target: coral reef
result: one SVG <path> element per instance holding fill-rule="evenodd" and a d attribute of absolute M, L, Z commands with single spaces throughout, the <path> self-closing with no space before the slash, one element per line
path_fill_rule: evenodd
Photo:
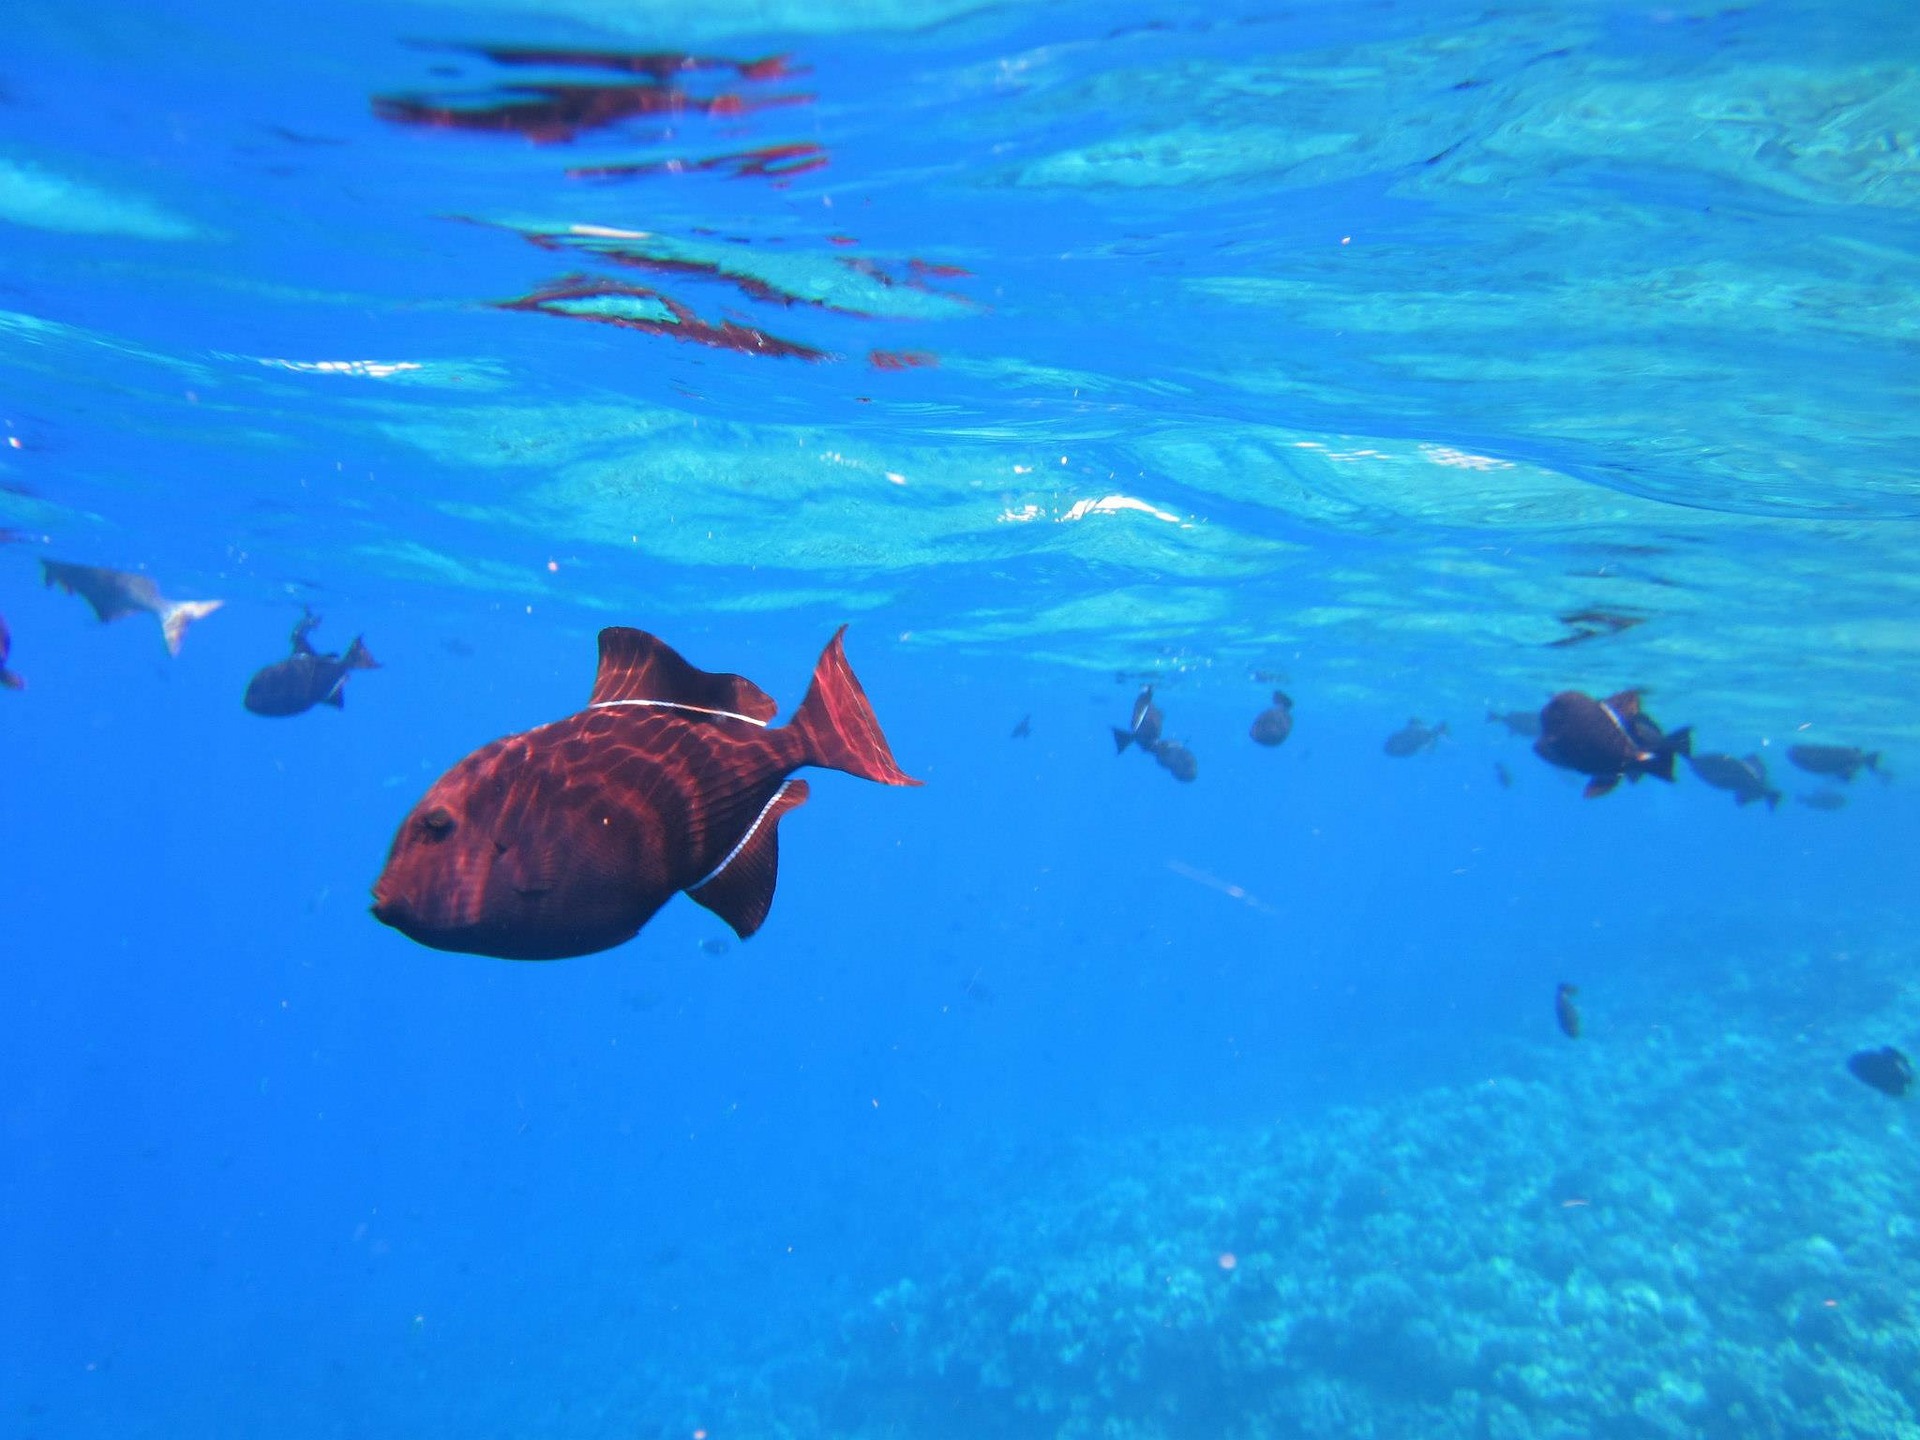
<path fill-rule="evenodd" d="M 1430 1091 L 1394 1105 L 1340 1111 L 1294 1127 L 1143 1138 L 1087 1162 L 997 1220 L 980 1251 L 993 1261 L 895 1285 L 849 1322 L 850 1373 L 834 1433 L 1080 1437 L 1409 1437 L 1564 1440 L 1580 1437 L 1920 1437 L 1920 1237 L 1910 1200 L 1920 1186 L 1920 1156 L 1907 1110 L 1851 1080 L 1827 1032 L 1870 1033 L 1920 1020 L 1911 999 L 1902 1013 L 1730 1030 L 1699 1006 L 1672 1022 L 1537 1054 L 1513 1068 L 1531 1075 Z"/>

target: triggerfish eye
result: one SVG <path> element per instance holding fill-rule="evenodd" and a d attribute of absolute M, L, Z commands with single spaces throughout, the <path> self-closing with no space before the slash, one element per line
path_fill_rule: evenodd
<path fill-rule="evenodd" d="M 421 824 L 433 839 L 444 839 L 454 828 L 454 818 L 446 808 L 436 806 L 421 817 Z"/>

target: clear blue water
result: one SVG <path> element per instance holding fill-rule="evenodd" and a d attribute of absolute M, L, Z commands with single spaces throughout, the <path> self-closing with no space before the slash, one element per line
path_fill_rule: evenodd
<path fill-rule="evenodd" d="M 0 77 L 0 603 L 25 691 L 0 693 L 9 801 L 0 811 L 0 1435 L 664 1437 L 1920 1436 L 1920 1121 L 1845 1069 L 1856 1049 L 1920 1046 L 1914 795 L 1920 264 L 1920 30 L 1906 6 L 972 5 L 956 0 L 683 8 L 589 0 L 307 7 L 17 5 Z M 820 646 L 847 620 L 850 652 L 915 792 L 814 773 L 814 801 L 788 820 L 773 916 L 749 943 L 682 898 L 620 950 L 541 966 L 424 950 L 369 918 L 366 895 L 398 823 L 432 778 L 482 742 L 571 713 L 588 694 L 598 627 L 633 623 L 796 704 Z M 1761 755 L 1784 803 L 1744 807 L 1687 771 L 1591 801 L 1483 715 L 1632 685 L 1704 750 Z M 238 703 L 306 603 L 332 648 L 363 632 L 385 668 L 352 678 L 345 709 L 265 721 Z M 170 660 L 145 615 L 107 626 L 40 580 L 42 558 L 142 570 L 173 597 L 224 599 Z M 679 107 L 575 130 L 528 109 L 475 119 L 553 84 L 650 86 Z M 1186 786 L 1107 736 L 1148 679 L 1200 768 Z M 1784 759 L 1806 740 L 1877 750 L 1890 776 L 1826 782 Z M 741 63 L 622 75 L 576 52 L 672 53 Z M 1275 751 L 1246 736 L 1276 685 L 1298 701 L 1295 733 Z M 1410 714 L 1450 725 L 1427 754 L 1381 752 Z M 1584 1034 L 1554 1028 L 1558 983 L 1579 984 Z"/>

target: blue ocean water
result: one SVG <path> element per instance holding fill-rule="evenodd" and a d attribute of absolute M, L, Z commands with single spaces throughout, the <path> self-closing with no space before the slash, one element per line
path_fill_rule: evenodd
<path fill-rule="evenodd" d="M 1920 1437 L 1920 1119 L 1848 1072 L 1855 1051 L 1920 1047 L 1915 931 L 1920 389 L 1920 29 L 1907 5 L 1221 4 L 565 0 L 313 5 L 15 5 L 0 73 L 0 601 L 23 691 L 0 691 L 9 803 L 0 808 L 0 1436 L 65 1437 L 1384 1437 Z M 916 791 L 811 770 L 812 802 L 785 820 L 778 899 L 751 941 L 679 898 L 621 949 L 543 965 L 426 950 L 369 917 L 369 888 L 408 809 L 463 754 L 585 703 L 602 625 L 631 624 L 796 706 L 822 645 L 845 622 L 851 660 Z M 1756 758 L 1779 802 L 1741 805 L 1688 768 L 1593 799 L 1489 715 L 1631 688 L 1704 753 Z M 351 676 L 343 708 L 264 720 L 239 702 L 307 606 L 322 650 L 362 634 L 383 668 Z M 174 598 L 223 600 L 171 657 L 144 613 L 107 625 L 43 579 L 43 560 L 137 571 Z M 1109 738 L 1146 684 L 1199 767 L 1191 784 Z M 1848 781 L 1804 772 L 1785 753 L 1805 743 L 1862 747 L 1877 763 Z M 1248 738 L 1276 688 L 1295 701 L 1283 746 Z M 1415 755 L 1383 752 L 1411 715 L 1447 730 Z M 1558 985 L 1577 985 L 1581 1035 L 1555 1027 Z"/>

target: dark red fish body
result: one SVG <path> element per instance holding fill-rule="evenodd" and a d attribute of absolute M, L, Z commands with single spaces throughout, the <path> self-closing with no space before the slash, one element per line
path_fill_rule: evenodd
<path fill-rule="evenodd" d="M 25 689 L 25 682 L 8 668 L 7 663 L 10 653 L 11 641 L 10 632 L 3 617 L 0 617 L 0 688 L 19 690 Z"/>
<path fill-rule="evenodd" d="M 777 705 L 743 677 L 698 671 L 659 640 L 638 630 L 610 628 L 600 633 L 600 672 L 588 708 L 564 720 L 494 742 L 471 754 L 436 782 L 403 823 L 374 892 L 376 917 L 429 947 L 516 959 L 554 959 L 593 953 L 627 941 L 676 893 L 684 890 L 746 937 L 758 930 L 771 904 L 777 875 L 777 828 L 780 817 L 807 799 L 808 787 L 791 773 L 802 766 L 825 766 L 889 784 L 918 784 L 899 771 L 836 634 L 821 660 L 806 698 L 790 724 L 769 729 Z"/>
<path fill-rule="evenodd" d="M 1554 696 L 1540 713 L 1540 735 L 1533 748 L 1538 755 L 1551 764 L 1591 776 L 1585 793 L 1590 799 L 1609 792 L 1624 778 L 1636 780 L 1645 774 L 1669 781 L 1673 780 L 1675 757 L 1691 754 L 1691 728 L 1686 726 L 1668 735 L 1640 711 L 1638 692 L 1628 690 L 1602 702 L 1580 692 L 1568 691 Z"/>

